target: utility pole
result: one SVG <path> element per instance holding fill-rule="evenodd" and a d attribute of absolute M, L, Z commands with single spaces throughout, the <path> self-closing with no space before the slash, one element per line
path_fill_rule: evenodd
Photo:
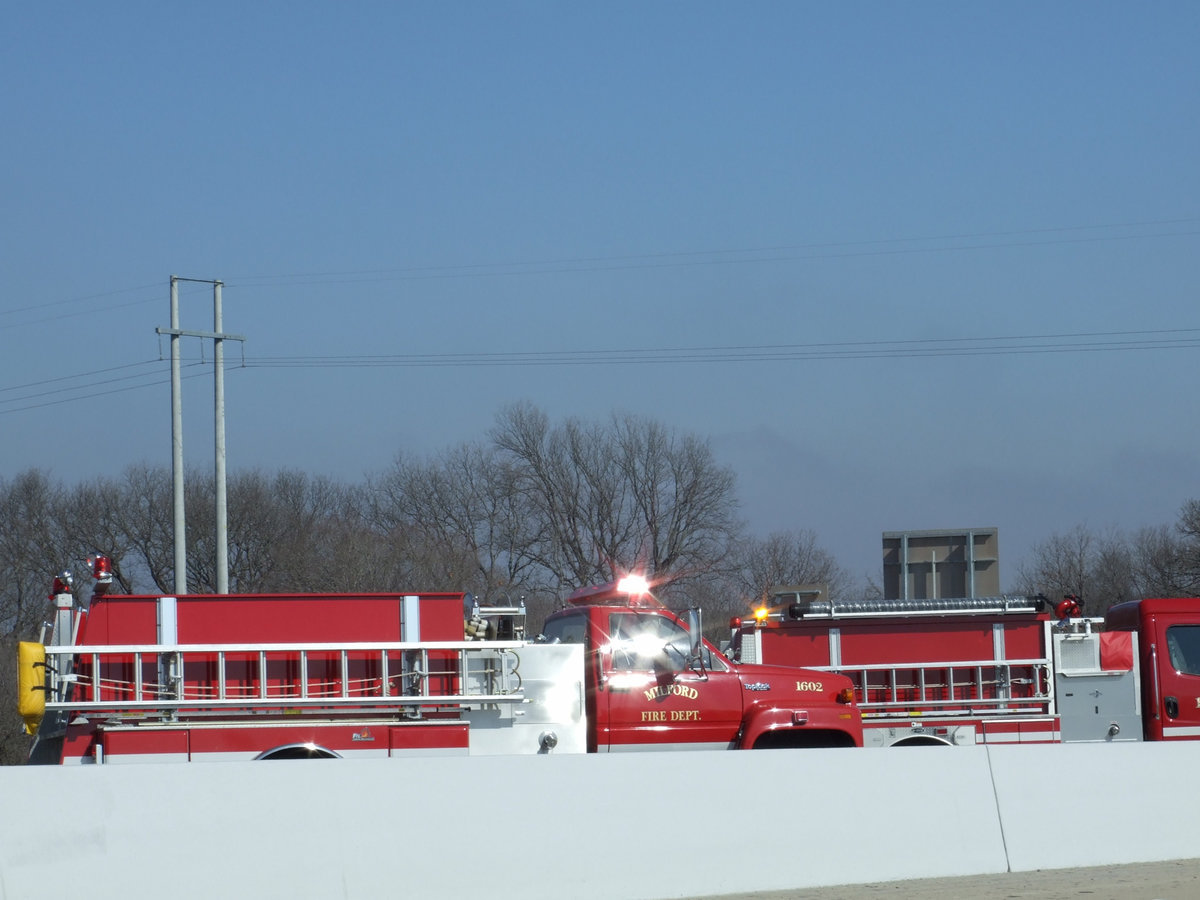
<path fill-rule="evenodd" d="M 225 340 L 245 341 L 245 336 L 223 333 L 222 316 L 222 284 L 220 280 L 186 278 L 172 275 L 170 279 L 170 328 L 156 328 L 156 333 L 171 335 L 172 470 L 173 476 L 174 552 L 175 594 L 187 594 L 186 518 L 184 504 L 184 466 L 182 422 L 180 337 L 187 336 L 214 340 L 214 352 L 215 517 L 216 593 L 228 594 L 228 568 L 224 376 L 223 369 Z M 180 329 L 178 297 L 178 282 L 213 284 L 214 330 L 209 332 Z"/>

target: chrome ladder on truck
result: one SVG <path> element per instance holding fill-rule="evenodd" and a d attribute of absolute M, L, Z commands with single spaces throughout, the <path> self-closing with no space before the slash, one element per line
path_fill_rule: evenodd
<path fill-rule="evenodd" d="M 909 719 L 917 709 L 923 715 L 952 716 L 1049 714 L 1053 704 L 1053 686 L 1049 676 L 1049 657 L 1027 659 L 933 661 L 912 665 L 877 664 L 819 668 L 849 676 L 853 682 L 864 719 L 893 717 Z"/>
<path fill-rule="evenodd" d="M 473 706 L 517 702 L 524 700 L 517 651 L 526 645 L 523 641 L 439 642 L 118 645 L 45 647 L 49 678 L 46 711 L 134 713 L 143 716 L 156 713 L 169 718 L 181 711 L 219 709 L 257 711 L 283 708 L 300 713 L 329 709 L 399 707 L 415 717 L 423 707 Z"/>

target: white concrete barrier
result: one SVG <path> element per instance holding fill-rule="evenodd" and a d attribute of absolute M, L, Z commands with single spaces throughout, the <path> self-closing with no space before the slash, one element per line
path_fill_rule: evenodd
<path fill-rule="evenodd" d="M 526 898 L 674 898 L 913 878 L 998 873 L 1010 870 L 1190 857 L 1200 851 L 1200 824 L 1178 813 L 1179 795 L 1194 796 L 1200 745 L 1144 746 L 778 751 L 164 765 L 0 768 L 0 898 L 121 898 L 154 892 L 173 897 L 360 897 L 371 896 Z M 1157 822 L 1146 842 L 1129 833 Z M 1063 855 L 1058 834 L 1079 849 Z"/>
<path fill-rule="evenodd" d="M 1200 743 L 1095 744 L 992 748 L 989 752 L 1011 871 L 1018 871 L 1159 861 L 1200 857 L 1200 817 L 1196 813 L 1196 801 L 1200 794 Z"/>

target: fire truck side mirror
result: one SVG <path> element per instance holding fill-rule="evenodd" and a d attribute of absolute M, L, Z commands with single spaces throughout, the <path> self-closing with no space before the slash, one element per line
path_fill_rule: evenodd
<path fill-rule="evenodd" d="M 694 661 L 701 659 L 702 641 L 703 633 L 701 611 L 698 607 L 692 607 L 687 610 L 687 624 L 690 642 L 689 660 Z"/>

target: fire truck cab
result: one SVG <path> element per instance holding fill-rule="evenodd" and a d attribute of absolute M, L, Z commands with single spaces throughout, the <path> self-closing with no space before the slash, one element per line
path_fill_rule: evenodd
<path fill-rule="evenodd" d="M 1200 740 L 1200 598 L 1151 598 L 1123 603 L 1109 608 L 1105 618 L 1105 626 L 1109 631 L 1131 633 L 1137 636 L 1143 712 L 1143 735 L 1146 740 Z"/>
<path fill-rule="evenodd" d="M 582 589 L 567 597 L 566 607 L 548 617 L 541 636 L 549 642 L 583 646 L 584 655 L 589 751 L 862 746 L 861 722 L 849 680 L 839 675 L 786 667 L 735 664 L 702 638 L 698 612 L 693 612 L 687 625 L 655 599 L 643 579 L 631 577 L 610 584 Z"/>

